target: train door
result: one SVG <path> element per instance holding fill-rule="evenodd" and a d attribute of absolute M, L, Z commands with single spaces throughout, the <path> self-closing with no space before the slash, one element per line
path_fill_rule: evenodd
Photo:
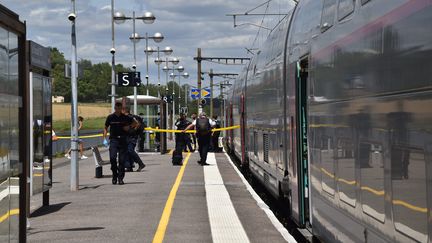
<path fill-rule="evenodd" d="M 299 217 L 301 225 L 305 225 L 309 218 L 309 182 L 308 143 L 307 139 L 308 131 L 308 125 L 307 116 L 308 112 L 307 108 L 307 90 L 308 68 L 308 58 L 306 57 L 297 62 L 296 73 L 296 91 L 297 117 L 296 121 L 297 141 L 298 175 L 299 197 Z"/>

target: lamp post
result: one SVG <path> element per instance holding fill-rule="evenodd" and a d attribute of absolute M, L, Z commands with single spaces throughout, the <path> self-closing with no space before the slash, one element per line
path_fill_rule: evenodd
<path fill-rule="evenodd" d="M 111 0 L 111 18 L 112 42 L 112 47 L 110 50 L 111 55 L 112 53 L 111 78 L 111 106 L 112 112 L 114 112 L 115 98 L 115 87 L 116 83 L 115 70 L 115 41 L 114 26 L 115 16 L 116 18 L 114 11 L 114 0 Z"/>
<path fill-rule="evenodd" d="M 72 25 L 71 28 L 71 88 L 72 92 L 71 113 L 71 170 L 70 187 L 71 191 L 77 191 L 79 186 L 79 176 L 78 153 L 78 121 L 77 92 L 78 94 L 77 85 L 77 60 L 76 37 L 76 23 L 75 21 L 76 17 L 75 0 L 72 0 L 72 8 L 73 12 L 69 15 L 69 19 Z"/>
<path fill-rule="evenodd" d="M 175 79 L 173 79 L 177 76 L 173 73 L 170 73 L 169 75 L 172 79 L 173 78 L 172 98 L 173 103 L 172 107 L 173 111 L 173 117 L 175 117 L 175 112 L 176 108 L 175 107 Z M 175 67 L 176 64 L 173 63 L 173 68 L 168 68 L 166 65 L 163 69 L 166 73 L 167 71 L 167 76 L 168 78 L 168 72 L 171 71 L 179 71 L 183 72 L 184 70 L 183 66 Z"/>
<path fill-rule="evenodd" d="M 167 56 L 165 61 L 164 61 L 160 59 L 159 58 L 160 62 L 165 62 L 166 64 L 162 69 L 166 74 L 166 88 L 165 93 L 167 97 L 169 95 L 168 78 L 168 72 L 172 69 L 170 68 L 169 67 L 169 63 L 171 63 L 173 64 L 173 68 L 179 63 L 179 59 L 174 57 L 175 58 L 169 59 Z M 169 128 L 172 129 L 173 125 L 173 116 L 175 115 L 171 115 L 170 123 L 169 124 Z M 173 138 L 173 133 L 169 133 L 169 139 L 172 140 Z M 167 107 L 166 112 L 166 116 L 168 119 L 168 111 L 169 109 Z M 172 107 L 172 108 L 174 112 L 174 103 Z"/>
<path fill-rule="evenodd" d="M 160 54 L 161 52 L 168 56 L 172 54 L 173 50 L 171 47 L 166 47 L 162 50 L 161 51 L 158 45 L 157 50 L 157 58 L 153 61 L 157 64 L 158 68 L 158 97 L 160 97 L 160 66 L 164 61 L 160 58 Z"/>
<path fill-rule="evenodd" d="M 178 86 L 179 84 L 178 99 L 178 109 L 180 114 L 181 100 L 181 77 L 186 78 L 190 77 L 188 76 L 190 75 L 186 72 L 182 73 L 184 71 L 184 67 L 183 66 L 179 66 L 176 70 L 179 74 L 177 75 L 173 73 L 170 74 L 171 78 L 172 77 L 174 81 L 176 76 L 177 77 L 178 75 L 179 81 Z"/>
<path fill-rule="evenodd" d="M 135 29 L 136 29 L 135 24 L 137 19 L 144 20 L 142 21 L 146 24 L 153 24 L 156 18 L 151 12 L 145 12 L 143 16 L 141 17 L 136 17 L 135 15 L 135 11 L 133 11 L 133 15 L 132 17 L 128 17 L 123 14 L 124 13 L 118 12 L 115 13 L 113 18 L 115 23 L 117 24 L 121 24 L 125 22 L 127 20 L 132 20 L 133 22 L 133 32 L 130 38 L 133 43 L 134 47 L 134 63 L 133 68 L 135 72 L 136 70 L 136 43 L 142 38 L 136 33 Z M 134 114 L 138 113 L 137 112 L 137 87 L 134 87 Z M 147 67 L 147 73 L 146 77 L 147 81 L 147 94 L 148 92 L 148 64 Z M 159 33 L 156 33 L 161 35 L 161 41 L 163 40 L 163 36 Z"/>

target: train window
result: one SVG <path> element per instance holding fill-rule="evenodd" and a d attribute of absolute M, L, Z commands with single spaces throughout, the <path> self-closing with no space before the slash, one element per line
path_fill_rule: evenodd
<path fill-rule="evenodd" d="M 269 163 L 269 135 L 267 134 L 263 134 L 263 149 L 264 161 L 268 163 Z"/>
<path fill-rule="evenodd" d="M 384 184 L 384 164 L 382 147 L 381 144 L 364 142 L 359 144 L 359 150 L 356 157 L 357 161 L 357 165 L 360 169 L 361 183 L 362 207 L 364 212 L 368 215 L 384 223 L 385 215 L 385 202 L 384 195 L 385 197 Z"/>
<path fill-rule="evenodd" d="M 338 10 L 338 19 L 341 20 L 343 19 L 352 13 L 353 13 L 355 4 L 355 1 L 353 0 L 341 0 L 339 1 Z"/>
<path fill-rule="evenodd" d="M 334 165 L 335 167 L 334 158 L 334 147 L 333 142 L 331 137 L 328 137 L 324 136 L 322 145 L 323 145 L 320 152 L 321 162 L 321 167 L 320 169 L 322 173 L 322 184 L 323 190 L 332 195 L 334 195 L 335 187 L 335 170 Z"/>
<path fill-rule="evenodd" d="M 355 167 L 354 148 L 352 140 L 343 138 L 345 139 L 339 139 L 338 142 L 337 153 L 336 157 L 338 165 L 338 184 L 339 192 L 341 200 L 345 202 L 354 207 L 356 203 L 356 190 L 355 171 Z"/>
<path fill-rule="evenodd" d="M 396 229 L 420 242 L 426 242 L 428 233 L 427 226 L 428 218 L 427 193 L 426 168 L 425 155 L 422 150 L 414 150 L 411 148 L 399 146 L 393 146 L 391 150 L 391 164 L 392 198 L 394 221 Z"/>
<path fill-rule="evenodd" d="M 362 5 L 363 5 L 369 2 L 371 0 L 361 0 Z"/>
<path fill-rule="evenodd" d="M 336 0 L 324 0 L 321 19 L 321 28 L 322 32 L 323 32 L 330 28 L 334 24 L 334 20 L 336 12 Z"/>

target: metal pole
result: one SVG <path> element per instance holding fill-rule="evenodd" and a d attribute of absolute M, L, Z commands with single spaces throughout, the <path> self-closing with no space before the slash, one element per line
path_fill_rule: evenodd
<path fill-rule="evenodd" d="M 210 77 L 210 116 L 212 119 L 213 115 L 213 69 L 210 69 L 209 75 Z"/>
<path fill-rule="evenodd" d="M 199 94 L 197 103 L 198 109 L 198 113 L 202 112 L 201 111 L 200 100 L 201 102 L 201 48 L 198 48 L 197 51 L 197 70 L 198 76 L 197 74 L 198 79 L 197 81 Z"/>
<path fill-rule="evenodd" d="M 149 96 L 149 73 L 148 56 L 149 55 L 148 48 L 148 35 L 147 31 L 145 36 L 146 46 L 146 95 Z M 146 105 L 146 114 L 147 126 L 150 126 L 149 117 L 149 105 Z M 146 133 L 146 144 L 148 149 L 150 149 L 149 133 L 147 131 Z"/>
<path fill-rule="evenodd" d="M 135 11 L 133 11 L 133 18 L 132 16 L 133 24 L 133 42 L 134 60 L 134 70 L 136 73 L 136 41 L 135 36 L 136 30 L 135 21 L 136 23 L 135 15 Z M 137 112 L 137 88 L 138 87 L 134 86 L 134 113 L 136 116 Z"/>
<path fill-rule="evenodd" d="M 173 107 L 172 105 L 173 113 L 173 125 L 174 127 L 175 119 L 176 110 L 175 101 L 175 77 L 173 77 L 173 88 L 172 93 Z M 174 74 L 175 66 L 175 65 L 173 65 L 173 72 Z"/>
<path fill-rule="evenodd" d="M 72 44 L 71 53 L 71 86 L 72 92 L 71 115 L 71 174 L 70 187 L 71 191 L 77 191 L 79 186 L 79 179 L 78 156 L 78 122 L 77 91 L 77 61 L 76 38 L 76 30 L 75 19 L 72 20 L 71 39 Z M 73 10 L 74 15 L 75 13 L 75 0 L 72 0 Z"/>
<path fill-rule="evenodd" d="M 220 125 L 223 127 L 225 127 L 224 122 L 224 115 L 223 115 L 225 107 L 224 107 L 223 103 L 224 99 L 223 94 L 223 88 L 224 88 L 222 83 L 220 83 L 220 100 L 219 104 L 220 110 L 220 116 L 221 116 L 219 120 L 220 120 L 222 124 Z M 225 133 L 226 132 L 222 133 L 225 134 Z"/>
<path fill-rule="evenodd" d="M 112 48 L 111 55 L 112 53 L 111 76 L 111 111 L 114 112 L 115 98 L 115 85 L 116 81 L 115 72 L 115 44 L 114 25 L 114 0 L 111 0 L 111 17 L 112 39 Z"/>
<path fill-rule="evenodd" d="M 181 89 L 180 84 L 181 86 L 181 75 L 179 71 L 179 85 L 178 100 L 178 108 L 179 106 L 178 110 L 180 114 L 181 102 Z"/>
<path fill-rule="evenodd" d="M 157 62 L 158 68 L 158 98 L 160 98 L 160 84 L 161 86 L 160 81 L 160 49 L 158 45 L 157 50 L 157 54 L 158 64 Z"/>
<path fill-rule="evenodd" d="M 185 107 L 189 106 L 187 105 L 188 93 L 189 85 L 186 85 L 185 88 Z"/>
<path fill-rule="evenodd" d="M 168 97 L 169 93 L 169 78 L 168 80 L 169 73 L 168 75 L 169 69 L 169 60 L 167 56 L 166 58 L 166 65 L 167 69 L 166 76 L 166 94 Z M 170 118 L 169 127 L 171 129 L 173 129 L 173 120 L 172 116 L 169 112 L 169 104 L 167 104 L 166 115 L 167 113 L 167 120 L 168 118 L 168 114 L 170 114 Z M 172 140 L 173 138 L 173 133 L 169 133 L 169 140 Z"/>

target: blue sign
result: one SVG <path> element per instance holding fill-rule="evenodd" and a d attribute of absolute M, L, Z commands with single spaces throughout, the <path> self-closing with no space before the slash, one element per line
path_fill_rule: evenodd
<path fill-rule="evenodd" d="M 211 89 L 209 88 L 204 88 L 206 89 L 202 89 L 201 92 L 201 98 L 210 98 L 211 93 Z"/>
<path fill-rule="evenodd" d="M 194 100 L 199 99 L 199 89 L 193 88 L 191 88 L 191 98 Z"/>
<path fill-rule="evenodd" d="M 201 90 L 201 98 L 210 98 L 211 94 L 211 90 L 210 88 L 206 88 Z M 199 89 L 195 88 L 192 88 L 191 91 L 191 97 L 194 101 L 195 100 L 200 98 L 199 92 L 200 94 Z"/>

